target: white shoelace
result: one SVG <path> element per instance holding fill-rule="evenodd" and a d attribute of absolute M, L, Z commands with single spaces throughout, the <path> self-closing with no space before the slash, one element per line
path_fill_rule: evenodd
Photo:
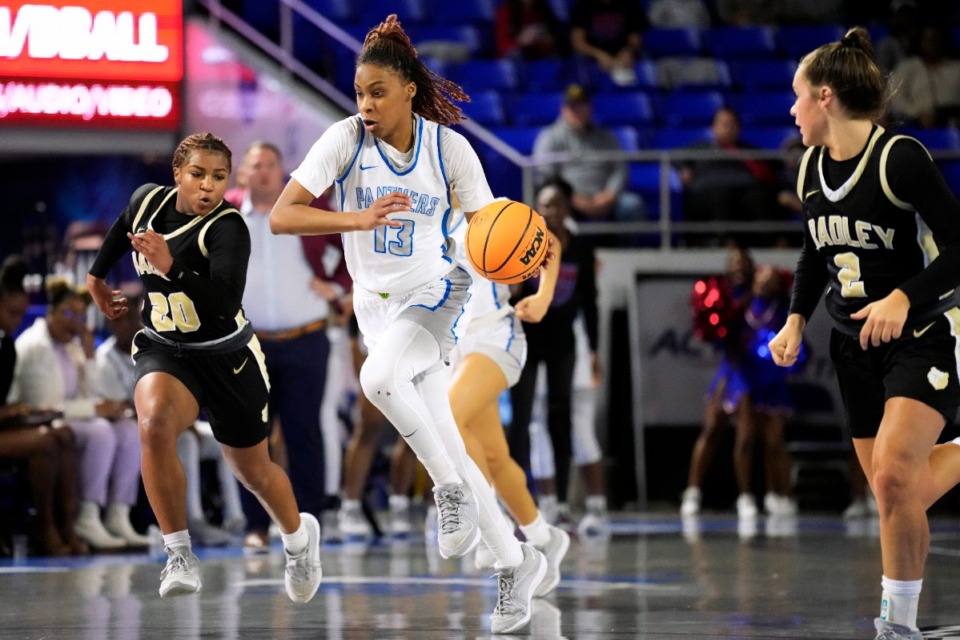
<path fill-rule="evenodd" d="M 460 515 L 460 510 L 463 503 L 463 493 L 460 489 L 451 491 L 440 491 L 438 497 L 438 510 L 440 514 L 440 530 L 446 533 L 451 533 L 456 531 L 461 527 L 462 523 Z"/>

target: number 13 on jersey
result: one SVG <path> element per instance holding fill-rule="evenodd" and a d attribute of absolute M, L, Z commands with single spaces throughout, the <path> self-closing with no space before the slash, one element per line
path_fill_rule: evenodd
<path fill-rule="evenodd" d="M 374 229 L 374 249 L 376 253 L 387 253 L 400 257 L 410 257 L 413 253 L 413 236 L 415 224 L 414 220 L 397 218 L 392 221 L 403 223 L 401 227 L 381 226 Z"/>

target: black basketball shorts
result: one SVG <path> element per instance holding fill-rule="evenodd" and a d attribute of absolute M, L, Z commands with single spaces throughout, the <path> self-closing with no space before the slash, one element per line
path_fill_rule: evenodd
<path fill-rule="evenodd" d="M 185 349 L 176 352 L 152 340 L 142 332 L 136 334 L 134 356 L 137 381 L 151 372 L 164 372 L 178 379 L 188 388 L 207 415 L 217 441 L 230 447 L 244 448 L 256 445 L 269 435 L 268 405 L 269 383 L 264 357 L 256 337 L 252 337 L 245 347 L 225 353 L 214 353 Z"/>
<path fill-rule="evenodd" d="M 960 387 L 958 361 L 960 349 L 960 312 L 954 309 L 939 317 L 931 324 L 904 331 L 901 338 L 877 347 L 870 346 L 865 350 L 861 349 L 858 338 L 833 329 L 830 347 L 832 359 L 835 365 L 848 426 L 853 438 L 871 438 L 876 436 L 882 419 L 886 400 L 895 397 L 905 397 L 924 403 L 942 414 L 948 423 L 954 422 L 960 401 Z"/>

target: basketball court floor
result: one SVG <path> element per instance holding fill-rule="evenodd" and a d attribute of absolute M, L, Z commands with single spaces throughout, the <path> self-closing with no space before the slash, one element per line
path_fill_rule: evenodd
<path fill-rule="evenodd" d="M 199 595 L 163 600 L 157 594 L 162 561 L 148 553 L 94 556 L 80 559 L 3 559 L 0 563 L 0 638 L 7 640 L 111 639 L 122 640 L 299 640 L 312 639 L 381 640 L 396 638 L 435 640 L 491 638 L 488 616 L 495 606 L 496 582 L 489 571 L 478 572 L 469 561 L 443 560 L 418 536 L 401 543 L 323 545 L 323 582 L 315 599 L 304 606 L 291 603 L 284 594 L 282 550 L 277 542 L 269 555 L 244 556 L 239 547 L 197 549 L 202 562 L 203 589 Z M 528 637 L 537 639 L 772 638 L 872 639 L 880 591 L 879 541 L 875 521 L 844 522 L 839 516 L 806 516 L 786 519 L 760 518 L 752 524 L 739 523 L 734 516 L 713 514 L 686 523 L 672 513 L 656 514 L 615 514 L 613 538 L 606 542 L 575 540 L 562 567 L 564 575 L 556 594 L 535 604 Z M 960 638 L 960 520 L 938 519 L 932 522 L 932 545 L 918 618 L 926 638 Z"/>

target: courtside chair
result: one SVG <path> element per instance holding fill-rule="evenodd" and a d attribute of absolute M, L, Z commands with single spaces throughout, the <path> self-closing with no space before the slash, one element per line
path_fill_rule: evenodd
<path fill-rule="evenodd" d="M 762 26 L 738 27 L 722 26 L 704 30 L 702 37 L 703 45 L 707 52 L 723 60 L 728 61 L 747 58 L 774 58 L 778 55 L 773 28 Z"/>

